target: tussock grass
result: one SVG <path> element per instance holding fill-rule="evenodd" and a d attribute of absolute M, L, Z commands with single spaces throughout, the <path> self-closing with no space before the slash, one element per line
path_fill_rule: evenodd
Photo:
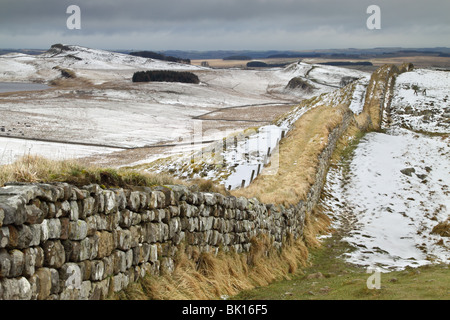
<path fill-rule="evenodd" d="M 342 115 L 347 106 L 333 107 L 322 105 L 308 111 L 294 124 L 294 127 L 285 138 L 281 142 L 279 146 L 279 167 L 275 175 L 259 175 L 249 187 L 233 191 L 232 194 L 236 196 L 242 196 L 250 198 L 256 197 L 262 202 L 288 205 L 291 204 L 296 204 L 301 200 L 305 200 L 310 187 L 315 181 L 316 170 L 318 165 L 318 157 L 327 144 L 329 134 L 336 126 L 342 122 Z"/>
<path fill-rule="evenodd" d="M 442 237 L 450 237 L 450 218 L 446 221 L 438 223 L 438 224 L 433 228 L 431 233 L 440 235 Z"/>
<path fill-rule="evenodd" d="M 303 269 L 311 266 L 309 254 L 309 249 L 317 248 L 321 245 L 315 236 L 329 232 L 329 218 L 320 212 L 314 212 L 307 215 L 303 237 L 296 239 L 290 234 L 285 238 L 281 250 L 275 249 L 267 236 L 261 235 L 252 239 L 250 252 L 239 254 L 233 251 L 225 252 L 220 249 L 216 256 L 212 253 L 200 253 L 196 247 L 190 247 L 186 248 L 184 244 L 180 245 L 175 261 L 176 265 L 173 273 L 159 276 L 148 275 L 119 293 L 111 294 L 108 299 L 117 300 L 211 300 L 227 296 L 232 297 L 243 291 L 266 286 L 272 283 L 282 280 L 289 280 L 302 274 Z"/>
<path fill-rule="evenodd" d="M 179 250 L 176 267 L 173 273 L 160 276 L 147 276 L 138 282 L 131 285 L 122 292 L 111 295 L 109 299 L 146 300 L 207 300 L 218 299 L 222 296 L 233 296 L 244 290 L 248 290 L 254 288 L 267 285 L 276 280 L 289 279 L 289 275 L 297 271 L 299 266 L 307 266 L 308 251 L 303 241 L 295 240 L 291 237 L 287 239 L 283 250 L 279 251 L 273 248 L 268 238 L 263 236 L 252 239 L 252 247 L 249 253 L 238 254 L 234 252 L 225 252 L 221 251 L 217 254 L 196 252 L 197 258 L 189 259 L 183 246 Z"/>
<path fill-rule="evenodd" d="M 6 182 L 28 182 L 33 183 L 62 182 L 66 182 L 80 187 L 86 185 L 95 183 L 107 188 L 108 187 L 149 186 L 171 184 L 181 184 L 183 183 L 168 175 L 162 174 L 158 174 L 142 173 L 127 169 L 102 168 L 93 166 L 82 165 L 74 160 L 59 161 L 51 160 L 39 156 L 27 155 L 11 164 L 0 166 L 0 186 L 4 186 Z"/>

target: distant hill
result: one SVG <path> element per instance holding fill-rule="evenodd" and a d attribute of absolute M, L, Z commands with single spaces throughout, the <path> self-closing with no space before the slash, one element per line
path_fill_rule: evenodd
<path fill-rule="evenodd" d="M 252 57 L 243 55 L 236 55 L 232 56 L 224 57 L 223 60 L 252 60 Z"/>
<path fill-rule="evenodd" d="M 267 50 L 263 51 L 241 50 L 190 51 L 182 50 L 168 50 L 155 52 L 147 50 L 137 51 L 139 50 L 107 50 L 109 51 L 140 56 L 165 61 L 173 61 L 185 63 L 189 60 L 212 59 L 222 59 L 234 56 L 245 56 L 254 59 L 281 58 L 306 58 L 349 59 L 362 59 L 386 57 L 394 57 L 419 55 L 448 57 L 450 54 L 450 48 L 445 47 L 427 48 L 412 48 L 390 47 L 376 47 L 378 48 L 362 49 L 355 48 L 339 49 L 303 50 Z M 5 48 L 0 50 L 0 55 L 14 52 L 32 55 L 38 55 L 47 51 L 47 49 L 21 49 Z"/>

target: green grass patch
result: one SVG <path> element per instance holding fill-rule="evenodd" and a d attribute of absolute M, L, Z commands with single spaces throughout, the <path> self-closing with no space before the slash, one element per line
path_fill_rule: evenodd
<path fill-rule="evenodd" d="M 335 235 L 329 239 L 325 240 L 321 248 L 310 250 L 310 259 L 312 266 L 304 269 L 292 276 L 290 280 L 285 280 L 251 290 L 244 291 L 232 298 L 239 300 L 450 300 L 450 270 L 448 265 L 433 265 L 416 268 L 407 268 L 403 270 L 380 274 L 381 289 L 368 289 L 367 282 L 371 274 L 364 268 L 348 264 L 340 258 L 341 254 L 352 249 Z"/>

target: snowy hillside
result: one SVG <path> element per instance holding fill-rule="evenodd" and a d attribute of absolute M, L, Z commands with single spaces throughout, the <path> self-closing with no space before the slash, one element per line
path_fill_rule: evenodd
<path fill-rule="evenodd" d="M 450 221 L 450 192 L 449 187 L 450 175 L 449 106 L 448 97 L 450 85 L 449 72 L 419 69 L 398 76 L 394 90 L 390 111 L 391 121 L 384 124 L 385 133 L 373 132 L 366 135 L 359 144 L 349 162 L 330 169 L 326 180 L 324 204 L 329 214 L 333 216 L 334 227 L 345 235 L 343 240 L 349 243 L 353 249 L 344 256 L 348 262 L 369 267 L 380 267 L 384 269 L 401 269 L 407 266 L 419 266 L 432 263 L 450 263 L 450 241 L 448 237 L 435 231 L 437 226 L 444 225 Z"/>
<path fill-rule="evenodd" d="M 129 73 L 135 70 L 202 70 L 205 68 L 190 65 L 156 60 L 139 57 L 118 53 L 72 45 L 61 46 L 54 46 L 45 53 L 31 56 L 30 55 L 14 53 L 0 56 L 0 81 L 37 81 L 46 82 L 58 76 L 60 73 L 52 68 L 56 66 L 73 70 L 79 76 L 85 77 L 90 80 L 95 80 L 100 77 L 103 81 L 112 80 L 123 79 L 124 77 L 120 71 L 128 71 L 126 74 L 129 79 Z"/>
<path fill-rule="evenodd" d="M 396 81 L 395 94 L 392 102 L 391 115 L 391 121 L 393 126 L 399 126 L 408 128 L 417 131 L 421 131 L 439 133 L 450 133 L 450 72 L 420 69 L 401 74 Z"/>

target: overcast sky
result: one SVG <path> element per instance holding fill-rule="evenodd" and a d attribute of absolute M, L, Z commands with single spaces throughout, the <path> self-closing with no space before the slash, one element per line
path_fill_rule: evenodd
<path fill-rule="evenodd" d="M 137 0 L 117 1 L 95 0 L 0 0 L 0 48 L 47 48 L 54 43 L 75 44 L 89 47 L 106 49 L 189 50 L 300 50 L 338 48 L 409 47 L 450 47 L 450 0 L 255 0 Z M 67 30 L 66 22 L 70 15 L 65 12 L 69 5 L 78 5 L 81 10 L 81 30 Z M 378 5 L 381 10 L 381 30 L 369 30 L 365 24 L 370 15 L 366 12 L 369 5 Z"/>

